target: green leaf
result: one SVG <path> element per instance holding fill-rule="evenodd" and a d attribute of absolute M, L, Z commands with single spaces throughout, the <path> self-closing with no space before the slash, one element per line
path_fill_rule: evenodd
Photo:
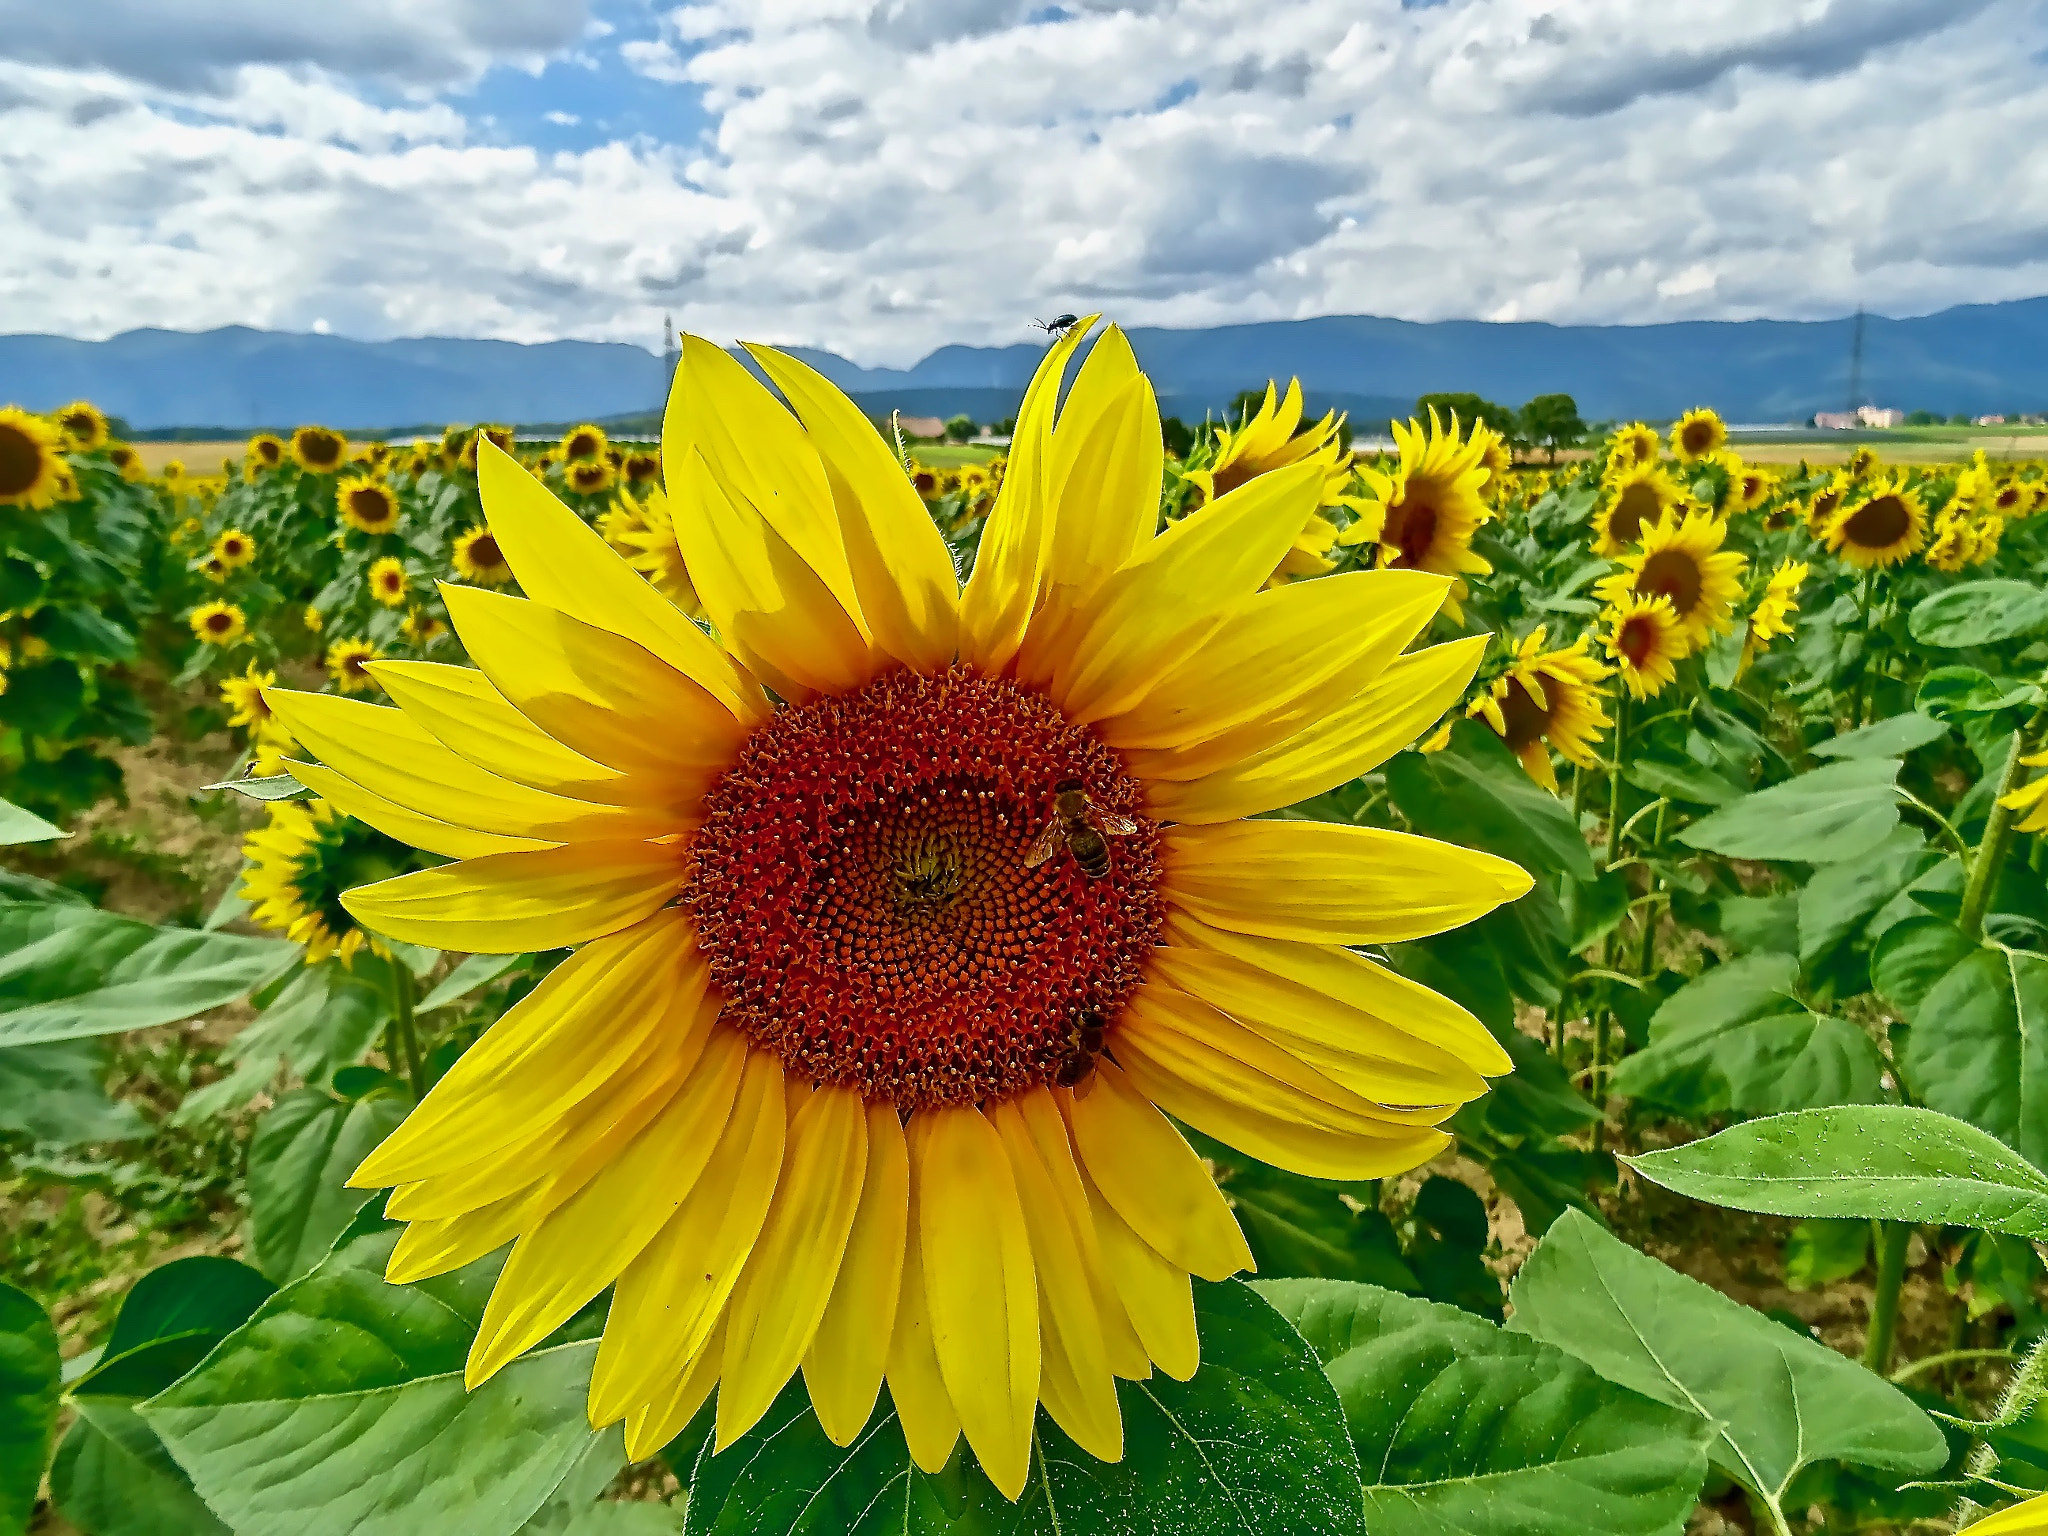
<path fill-rule="evenodd" d="M 195 1365 L 224 1337 L 245 1322 L 276 1288 L 258 1272 L 232 1259 L 200 1254 L 172 1261 L 142 1275 L 124 1298 L 113 1327 L 94 1366 L 70 1384 L 74 1393 L 140 1398 L 153 1396 Z"/>
<path fill-rule="evenodd" d="M 1840 734 L 1809 749 L 1813 756 L 1828 759 L 1902 757 L 1945 736 L 1948 728 L 1941 722 L 1915 710 Z"/>
<path fill-rule="evenodd" d="M 60 1385 L 60 1361 L 56 1334 L 43 1308 L 31 1296 L 0 1281 L 0 1536 L 16 1536 L 25 1530 L 34 1511 L 48 1443 L 57 1416 Z"/>
<path fill-rule="evenodd" d="M 1454 727 L 1448 747 L 1436 753 L 1403 752 L 1384 766 L 1391 798 L 1418 832 L 1478 847 L 1510 859 L 1535 872 L 1589 881 L 1595 873 L 1590 851 L 1565 802 L 1534 783 L 1502 741 L 1483 726 L 1463 720 Z"/>
<path fill-rule="evenodd" d="M 355 1063 L 366 1052 L 392 1014 L 391 966 L 377 956 L 359 952 L 349 965 L 331 957 L 317 965 L 297 967 L 255 1022 L 230 1041 L 222 1056 L 236 1065 L 232 1073 L 189 1094 L 173 1118 L 180 1124 L 190 1123 L 244 1104 L 270 1086 L 281 1066 L 305 1083 L 328 1082 L 340 1068 Z"/>
<path fill-rule="evenodd" d="M 1365 1536 L 1359 1466 L 1332 1385 L 1299 1335 L 1246 1285 L 1230 1282 L 1195 1286 L 1203 1366 L 1187 1384 L 1164 1377 L 1117 1383 L 1126 1435 L 1122 1462 L 1105 1464 L 1075 1448 L 1041 1412 L 1031 1480 L 1018 1504 L 1003 1500 L 963 1450 L 936 1477 L 914 1470 L 886 1396 L 861 1436 L 844 1450 L 827 1442 L 797 1381 L 790 1385 L 758 1425 L 719 1455 L 701 1452 L 691 1483 L 685 1530 L 692 1536 L 1068 1536 L 1096 1532 L 1250 1536 Z"/>
<path fill-rule="evenodd" d="M 318 1089 L 301 1089 L 285 1095 L 258 1121 L 249 1146 L 247 1180 L 251 1206 L 252 1250 L 259 1269 L 281 1283 L 312 1270 L 374 1192 L 346 1187 L 346 1178 L 403 1119 L 409 1106 L 397 1097 L 381 1096 L 345 1103 Z"/>
<path fill-rule="evenodd" d="M 314 792 L 287 773 L 272 776 L 248 777 L 203 785 L 202 789 L 208 791 L 231 790 L 248 798 L 262 802 L 293 800 L 312 797 Z"/>
<path fill-rule="evenodd" d="M 1219 1166 L 1219 1181 L 1230 1198 L 1262 1276 L 1323 1276 L 1369 1280 L 1396 1288 L 1417 1289 L 1420 1283 L 1402 1255 L 1400 1243 L 1388 1219 L 1375 1207 L 1354 1210 L 1341 1186 L 1288 1173 L 1217 1147 L 1212 1153 Z"/>
<path fill-rule="evenodd" d="M 2048 630 L 2048 592 L 2031 583 L 2006 578 L 1966 582 L 1925 598 L 1914 607 L 1908 623 L 1912 638 L 1921 644 L 1960 650 L 2014 639 Z"/>
<path fill-rule="evenodd" d="M 1815 1109 L 1736 1125 L 1702 1141 L 1622 1159 L 1647 1179 L 1697 1200 L 1732 1208 L 1799 1217 L 1862 1218 L 1962 1226 L 2048 1239 L 2048 1176 L 1985 1132 L 1936 1111 L 1898 1104 Z"/>
<path fill-rule="evenodd" d="M 1859 1364 L 1635 1250 L 1577 1211 L 1567 1211 L 1524 1265 L 1512 1285 L 1513 1328 L 1569 1351 L 1609 1380 L 1708 1421 L 1719 1430 L 1711 1454 L 1716 1464 L 1779 1509 L 1794 1477 L 1806 1466 L 1835 1460 L 1907 1476 L 1929 1475 L 1947 1461 L 1947 1444 L 1937 1427 L 1908 1398 Z"/>
<path fill-rule="evenodd" d="M 209 1510 L 155 1433 L 126 1398 L 86 1396 L 72 1402 L 78 1416 L 59 1447 L 49 1472 L 52 1501 L 67 1521 L 93 1536 L 228 1536 L 229 1529 Z"/>
<path fill-rule="evenodd" d="M 417 1011 L 422 1014 L 448 1006 L 481 988 L 529 958 L 526 954 L 496 955 L 479 955 L 466 956 L 418 1005 Z"/>
<path fill-rule="evenodd" d="M 1256 1287 L 1310 1342 L 1337 1390 L 1366 1481 L 1367 1524 L 1375 1536 L 1491 1536 L 1511 1528 L 1519 1536 L 1662 1536 L 1677 1529 L 1693 1506 L 1705 1475 L 1710 1424 L 1612 1384 L 1561 1350 L 1447 1306 L 1336 1280 L 1259 1281 Z"/>
<path fill-rule="evenodd" d="M 27 810 L 0 798 L 0 845 L 19 845 L 70 837 L 69 833 Z"/>
<path fill-rule="evenodd" d="M 152 925 L 80 904 L 0 900 L 0 1047 L 129 1031 L 174 1022 L 239 999 L 292 964 L 299 950 L 289 942 Z"/>
<path fill-rule="evenodd" d="M 24 1134 L 36 1142 L 61 1147 L 126 1140 L 142 1135 L 148 1125 L 132 1105 L 111 1100 L 105 1088 L 106 1052 L 99 1040 L 75 1040 L 0 1049 L 0 1130 Z"/>
<path fill-rule="evenodd" d="M 1835 948 L 1852 939 L 1860 928 L 1919 875 L 1939 861 L 1939 855 L 1927 847 L 1923 833 L 1902 824 L 1862 855 L 1819 868 L 1800 892 L 1798 911 L 1800 959 L 1809 972 Z"/>
<path fill-rule="evenodd" d="M 1961 960 L 1926 991 L 1905 1046 L 1902 1065 L 1918 1099 L 1928 1106 L 1990 1132 L 2039 1167 L 2048 1166 L 2048 958 L 1987 944 Z"/>
<path fill-rule="evenodd" d="M 1870 1255 L 1872 1227 L 1868 1220 L 1813 1218 L 1796 1222 L 1785 1242 L 1784 1263 L 1786 1282 L 1794 1290 L 1806 1290 L 1853 1277 L 1865 1267 Z"/>
<path fill-rule="evenodd" d="M 1873 988 L 1905 1018 L 1914 1019 L 1933 987 L 1954 967 L 1981 947 L 1963 935 L 1953 924 L 1941 918 L 1922 916 L 1905 919 L 1886 931 L 1873 950 L 1870 966 Z"/>
<path fill-rule="evenodd" d="M 1625 771 L 1626 780 L 1653 795 L 1690 805 L 1721 806 L 1743 797 L 1747 792 L 1745 788 L 1695 763 L 1648 759 L 1628 765 Z"/>
<path fill-rule="evenodd" d="M 1995 678 L 1974 667 L 1954 666 L 1933 669 L 1922 680 L 1916 694 L 1916 710 L 1953 723 L 1956 717 L 1997 712 L 2039 702 L 2040 690 L 2036 684 L 2016 679 Z"/>
<path fill-rule="evenodd" d="M 1797 954 L 1797 893 L 1788 892 L 1766 896 L 1733 896 L 1722 899 L 1717 906 L 1716 915 L 1720 932 L 1740 952 Z"/>
<path fill-rule="evenodd" d="M 1833 763 L 1730 803 L 1681 831 L 1677 838 L 1688 845 L 1731 858 L 1829 864 L 1861 855 L 1897 825 L 1899 814 L 1894 784 L 1901 764 L 1889 758 L 1866 758 Z"/>
<path fill-rule="evenodd" d="M 466 1536 L 509 1536 L 535 1514 L 578 1467 L 593 1437 L 585 1420 L 585 1400 L 596 1342 L 544 1343 L 471 1392 L 464 1389 L 463 1365 L 497 1267 L 490 1259 L 412 1286 L 389 1286 L 381 1274 L 398 1231 L 381 1226 L 340 1246 L 318 1270 L 278 1292 L 191 1374 L 140 1409 L 211 1507 L 240 1536 L 307 1536 L 307 1532 L 348 1531 L 353 1536 L 412 1536 L 432 1530 Z"/>

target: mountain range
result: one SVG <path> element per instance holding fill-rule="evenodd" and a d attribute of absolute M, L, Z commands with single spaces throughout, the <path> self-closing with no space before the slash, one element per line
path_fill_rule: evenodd
<path fill-rule="evenodd" d="M 1642 417 L 1657 421 L 1703 403 L 1740 422 L 1793 422 L 1849 402 L 1855 320 L 1697 322 L 1628 326 L 1333 316 L 1192 329 L 1136 328 L 1129 335 L 1168 412 L 1192 419 L 1221 411 L 1239 390 L 1298 374 L 1316 408 L 1344 408 L 1367 430 L 1429 391 L 1471 391 L 1513 407 L 1539 393 L 1571 393 L 1588 419 Z M 315 421 L 358 430 L 477 420 L 533 424 L 642 415 L 658 406 L 664 387 L 662 359 L 633 344 L 565 341 L 530 344 L 458 337 L 375 341 L 230 327 L 200 333 L 136 329 L 98 342 L 35 334 L 0 335 L 0 400 L 44 411 L 86 397 L 139 430 L 210 426 L 237 431 Z M 1863 321 L 1859 400 L 1944 414 L 2038 409 L 2048 404 L 2048 297 L 1966 306 L 1902 320 L 1872 315 Z M 999 347 L 944 345 L 907 369 L 867 368 L 829 351 L 790 348 L 877 414 L 1010 416 L 1043 350 L 1043 339 Z"/>

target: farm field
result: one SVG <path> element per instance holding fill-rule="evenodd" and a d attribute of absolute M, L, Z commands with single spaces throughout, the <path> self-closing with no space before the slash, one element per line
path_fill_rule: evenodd
<path fill-rule="evenodd" d="M 117 444 L 86 402 L 50 418 L 0 410 L 0 1190 L 0 1525 L 51 1532 L 349 1529 L 389 1506 L 461 1531 L 816 1530 L 777 1498 L 926 1501 L 962 1532 L 1109 1529 L 1121 1503 L 1196 1530 L 1222 1500 L 1327 1510 L 1333 1532 L 1947 1533 L 2048 1490 L 2048 1135 L 2038 1037 L 2048 1018 L 2048 436 L 1932 432 L 1872 445 L 1734 444 L 1714 411 L 1617 429 L 1556 465 L 1453 416 L 1398 423 L 1393 450 L 1356 455 L 1278 379 L 1258 410 L 1164 457 L 1150 391 L 1114 328 L 1087 349 L 1057 343 L 1009 448 L 893 447 L 791 362 L 778 401 L 693 340 L 661 452 L 583 425 L 544 445 L 489 425 L 384 445 L 315 426 L 230 444 Z M 1987 1533 L 2048 1530 L 2030 1511 L 1981 1523 Z"/>

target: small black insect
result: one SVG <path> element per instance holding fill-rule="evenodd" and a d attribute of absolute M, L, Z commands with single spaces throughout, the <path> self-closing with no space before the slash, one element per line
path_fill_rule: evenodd
<path fill-rule="evenodd" d="M 1076 314 L 1067 313 L 1056 316 L 1052 321 L 1034 320 L 1034 324 L 1049 335 L 1058 336 L 1077 323 L 1079 318 Z"/>
<path fill-rule="evenodd" d="M 1054 1081 L 1058 1086 L 1074 1088 L 1092 1073 L 1105 1042 L 1106 1025 L 1101 1016 L 1093 1011 L 1085 1011 L 1078 1014 L 1069 1026 L 1066 1055 L 1055 1074 Z"/>

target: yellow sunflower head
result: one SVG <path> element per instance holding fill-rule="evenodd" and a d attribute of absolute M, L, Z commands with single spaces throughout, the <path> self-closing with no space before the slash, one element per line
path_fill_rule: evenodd
<path fill-rule="evenodd" d="M 1976 545 L 1974 523 L 1967 517 L 1945 509 L 1934 519 L 1929 540 L 1925 547 L 1923 557 L 1929 567 L 1947 573 L 1960 572 L 1969 564 Z"/>
<path fill-rule="evenodd" d="M 324 618 L 318 606 L 307 604 L 302 615 L 303 626 L 309 633 L 320 634 L 324 628 Z"/>
<path fill-rule="evenodd" d="M 1595 509 L 1595 552 L 1611 558 L 1620 556 L 1643 537 L 1644 530 L 1684 502 L 1685 492 L 1662 466 L 1652 459 L 1603 477 L 1601 498 Z"/>
<path fill-rule="evenodd" d="M 0 408 L 0 505 L 39 510 L 52 506 L 57 498 L 59 471 L 64 468 L 58 432 L 47 421 L 9 404 Z"/>
<path fill-rule="evenodd" d="M 1629 594 L 1605 611 L 1606 650 L 1615 663 L 1615 669 L 1632 696 L 1641 700 L 1653 697 L 1676 679 L 1676 664 L 1691 652 L 1682 622 L 1666 597 Z"/>
<path fill-rule="evenodd" d="M 416 646 L 425 648 L 447 631 L 447 626 L 439 616 L 416 605 L 410 609 L 401 624 L 401 633 Z"/>
<path fill-rule="evenodd" d="M 1804 562 L 1785 560 L 1771 575 L 1752 612 L 1749 623 L 1749 639 L 1760 646 L 1772 639 L 1791 634 L 1794 626 L 1792 621 L 1798 610 L 1797 593 L 1809 574 L 1809 566 Z"/>
<path fill-rule="evenodd" d="M 263 696 L 263 690 L 274 685 L 277 679 L 276 673 L 251 662 L 245 675 L 228 677 L 220 684 L 220 697 L 231 711 L 229 725 L 254 731 L 270 726 L 275 717 Z"/>
<path fill-rule="evenodd" d="M 681 552 L 668 498 L 662 490 L 654 489 L 637 498 L 629 494 L 620 497 L 615 506 L 600 517 L 597 527 L 610 547 L 675 604 L 691 615 L 701 615 L 702 608 Z"/>
<path fill-rule="evenodd" d="M 240 642 L 247 633 L 246 616 L 239 606 L 223 601 L 213 601 L 195 608 L 189 616 L 188 621 L 195 638 L 219 648 L 225 648 Z"/>
<path fill-rule="evenodd" d="M 1488 430 L 1485 437 L 1481 461 L 1489 473 L 1489 491 L 1496 496 L 1507 490 L 1508 480 L 1513 468 L 1513 457 L 1506 441 L 1499 433 Z"/>
<path fill-rule="evenodd" d="M 615 482 L 615 472 L 610 464 L 604 459 L 575 461 L 566 466 L 564 479 L 569 489 L 579 495 L 599 495 L 611 490 Z"/>
<path fill-rule="evenodd" d="M 1607 443 L 1607 469 L 1610 474 L 1644 464 L 1655 463 L 1661 455 L 1661 440 L 1656 430 L 1639 420 L 1617 429 Z"/>
<path fill-rule="evenodd" d="M 286 459 L 287 449 L 282 439 L 271 433 L 259 433 L 249 438 L 244 451 L 244 478 L 251 481 L 264 472 L 280 468 Z"/>
<path fill-rule="evenodd" d="M 366 932 L 479 953 L 580 946 L 467 1052 L 350 1182 L 394 1187 L 394 1280 L 441 1272 L 515 1240 L 473 1343 L 466 1380 L 484 1381 L 609 1287 L 588 1407 L 638 1458 L 665 1443 L 716 1392 L 716 1445 L 747 1432 L 800 1367 L 824 1434 L 843 1446 L 862 1433 L 885 1382 L 918 1466 L 942 1468 L 962 1437 L 1006 1496 L 1025 1487 L 1039 1405 L 1093 1456 L 1122 1455 L 1116 1379 L 1198 1367 L 1190 1274 L 1220 1279 L 1250 1266 L 1249 1245 L 1178 1120 L 1247 1154 L 1317 1178 L 1374 1178 L 1419 1165 L 1449 1144 L 1439 1124 L 1510 1059 L 1470 1014 L 1350 948 L 1453 927 L 1529 890 L 1529 876 L 1502 861 L 1390 830 L 1261 817 L 1385 762 L 1461 698 L 1486 642 L 1475 637 L 1404 655 L 1450 585 L 1422 570 L 1361 571 L 1259 590 L 1317 506 L 1322 471 L 1307 462 L 1264 474 L 1156 534 L 1160 423 L 1127 407 L 1139 371 L 1123 334 L 1107 331 L 1061 403 L 1061 383 L 1092 321 L 1055 341 L 1019 412 L 1014 456 L 967 586 L 891 448 L 839 390 L 791 355 L 754 349 L 788 409 L 720 348 L 686 337 L 664 433 L 669 497 L 709 624 L 692 622 L 517 462 L 486 446 L 478 479 L 489 523 L 530 600 L 451 585 L 450 620 L 487 680 L 458 688 L 405 662 L 375 667 L 398 711 L 328 695 L 273 692 L 272 705 L 318 763 L 295 770 L 328 801 L 454 862 L 348 891 L 340 903 Z M 1075 445 L 1102 442 L 1115 476 L 1046 474 Z M 1275 668 L 1272 657 L 1315 652 L 1315 668 Z"/>
<path fill-rule="evenodd" d="M 603 429 L 593 424 L 584 424 L 573 429 L 562 439 L 559 452 L 562 459 L 569 461 L 606 458 L 610 444 Z"/>
<path fill-rule="evenodd" d="M 1671 429 L 1670 440 L 1673 454 L 1681 463 L 1690 464 L 1708 458 L 1722 448 L 1728 439 L 1726 426 L 1716 412 L 1706 408 L 1695 408 L 1682 415 Z"/>
<path fill-rule="evenodd" d="M 367 581 L 371 595 L 376 602 L 387 607 L 399 607 L 406 601 L 410 586 L 409 578 L 403 563 L 398 557 L 387 556 L 372 562 L 367 574 Z"/>
<path fill-rule="evenodd" d="M 146 472 L 139 455 L 131 445 L 124 443 L 112 443 L 108 449 L 108 460 L 128 482 L 138 482 L 146 478 Z"/>
<path fill-rule="evenodd" d="M 1812 495 L 1807 507 L 1807 520 L 1809 528 L 1817 538 L 1824 538 L 1826 531 L 1836 512 L 1841 506 L 1845 497 L 1855 488 L 1855 484 L 1844 469 L 1832 474 L 1827 484 Z"/>
<path fill-rule="evenodd" d="M 301 426 L 294 431 L 290 445 L 291 457 L 300 468 L 309 473 L 324 474 L 338 472 L 349 460 L 349 446 L 345 436 L 334 430 L 318 426 Z"/>
<path fill-rule="evenodd" d="M 2005 525 L 2003 520 L 1994 514 L 1986 514 L 1976 519 L 1972 527 L 1972 545 L 1969 560 L 1970 565 L 1981 565 L 1990 562 L 1997 553 Z"/>
<path fill-rule="evenodd" d="M 1324 473 L 1323 505 L 1333 505 L 1348 476 L 1349 455 L 1341 439 L 1343 418 L 1332 412 L 1303 428 L 1303 399 L 1299 379 L 1291 379 L 1283 396 L 1270 380 L 1261 407 L 1234 427 L 1219 427 L 1213 445 L 1213 458 L 1204 466 L 1187 470 L 1185 480 L 1199 488 L 1204 498 L 1214 499 L 1273 469 L 1301 463 L 1315 463 Z"/>
<path fill-rule="evenodd" d="M 250 563 L 255 558 L 255 544 L 248 534 L 239 529 L 231 528 L 218 534 L 211 545 L 211 555 L 228 570 L 238 569 Z"/>
<path fill-rule="evenodd" d="M 1755 511 L 1769 501 L 1777 486 L 1777 477 L 1767 469 L 1754 464 L 1743 464 L 1732 485 L 1732 498 L 1736 508 L 1743 511 Z"/>
<path fill-rule="evenodd" d="M 1878 467 L 1879 457 L 1875 449 L 1867 445 L 1860 445 L 1851 452 L 1845 464 L 1845 471 L 1850 478 L 1859 480 L 1867 477 Z"/>
<path fill-rule="evenodd" d="M 181 486 L 185 479 L 186 467 L 181 459 L 170 459 L 163 467 L 158 477 L 166 487 L 175 489 Z"/>
<path fill-rule="evenodd" d="M 2017 479 L 2006 479 L 1997 484 L 1990 496 L 1988 510 L 2003 520 L 2010 521 L 2026 515 L 2033 507 L 2033 489 Z"/>
<path fill-rule="evenodd" d="M 1546 650 L 1546 628 L 1540 625 L 1513 650 L 1509 666 L 1467 708 L 1467 716 L 1483 720 L 1515 754 L 1531 777 L 1554 793 L 1559 789 L 1549 755 L 1553 749 L 1577 766 L 1596 767 L 1595 747 L 1612 722 L 1605 712 L 1602 685 L 1614 671 L 1591 654 L 1591 635 L 1582 635 L 1567 648 Z"/>
<path fill-rule="evenodd" d="M 1600 580 L 1595 591 L 1611 606 L 1627 595 L 1660 596 L 1668 600 L 1684 631 L 1689 650 L 1703 646 L 1714 632 L 1732 629 L 1734 607 L 1743 594 L 1744 555 L 1722 549 L 1728 524 L 1706 512 L 1662 516 L 1644 530 L 1641 545 L 1621 558 L 1622 569 Z"/>
<path fill-rule="evenodd" d="M 55 416 L 56 423 L 63 436 L 65 447 L 74 452 L 92 452 L 103 448 L 109 440 L 109 425 L 106 416 L 93 404 L 84 400 L 76 400 L 60 409 Z"/>
<path fill-rule="evenodd" d="M 466 581 L 483 586 L 502 586 L 511 580 L 511 571 L 496 540 L 487 527 L 477 524 L 459 535 L 453 544 L 451 556 L 455 569 Z"/>
<path fill-rule="evenodd" d="M 2036 773 L 2029 782 L 2000 798 L 1999 804 L 2020 813 L 2014 825 L 2018 831 L 2033 833 L 2048 831 L 2048 774 Z M 2021 765 L 2036 769 L 2048 767 L 2048 750 L 2019 758 Z M 2016 1524 L 2007 1527 L 2007 1536 L 2023 1536 L 2026 1527 Z M 2038 1499 L 2031 1502 L 2038 1507 L 2033 1512 L 2038 1514 L 2048 1513 L 2048 1500 Z M 2024 1510 L 2029 1506 L 2020 1506 L 2013 1514 Z"/>
<path fill-rule="evenodd" d="M 216 584 L 224 583 L 229 573 L 229 568 L 217 557 L 209 554 L 199 562 L 198 569 L 206 579 Z"/>
<path fill-rule="evenodd" d="M 621 473 L 627 486 L 637 491 L 657 484 L 660 476 L 660 460 L 657 452 L 635 450 L 624 456 Z"/>
<path fill-rule="evenodd" d="M 395 490 L 386 482 L 364 473 L 342 480 L 337 489 L 337 505 L 343 522 L 365 534 L 380 535 L 394 531 L 400 519 L 400 506 Z"/>
<path fill-rule="evenodd" d="M 375 687 L 375 678 L 366 668 L 381 655 L 375 644 L 367 639 L 345 639 L 331 644 L 326 653 L 325 666 L 330 678 L 341 693 L 350 694 L 368 691 Z"/>
<path fill-rule="evenodd" d="M 1391 478 L 1361 464 L 1357 478 L 1365 493 L 1351 506 L 1359 517 L 1339 537 L 1346 544 L 1376 543 L 1378 568 L 1422 571 L 1455 577 L 1491 572 L 1490 564 L 1471 549 L 1473 537 L 1491 514 L 1482 494 L 1489 475 L 1483 463 L 1486 445 L 1494 434 L 1478 423 L 1469 438 L 1463 437 L 1455 414 L 1446 425 L 1432 408 L 1427 427 L 1414 420 L 1392 424 L 1400 459 Z"/>
<path fill-rule="evenodd" d="M 1827 548 L 1858 569 L 1892 567 L 1917 553 L 1926 543 L 1928 520 L 1924 502 L 1900 474 L 1877 478 L 1856 492 L 1846 493 L 1823 529 L 1822 538 Z"/>
<path fill-rule="evenodd" d="M 365 881 L 392 878 L 418 868 L 420 860 L 412 848 L 360 821 L 345 815 L 329 802 L 271 801 L 264 824 L 245 837 L 241 893 L 251 904 L 252 920 L 305 945 L 304 962 L 311 965 L 336 954 L 345 964 L 367 945 L 373 953 L 386 954 L 385 947 L 357 925 L 340 901 L 344 891 Z"/>

